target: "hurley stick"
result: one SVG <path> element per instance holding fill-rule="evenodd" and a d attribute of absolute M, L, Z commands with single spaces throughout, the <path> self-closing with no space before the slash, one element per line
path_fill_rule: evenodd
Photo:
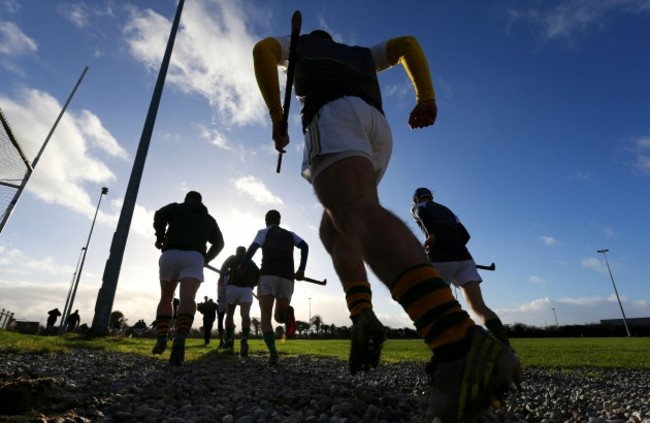
<path fill-rule="evenodd" d="M 291 25 L 290 45 L 288 63 L 285 96 L 283 108 L 282 127 L 283 136 L 288 133 L 288 121 L 291 99 L 291 95 L 294 76 L 296 51 L 298 39 L 300 34 L 302 19 L 300 11 L 296 10 L 292 16 Z M 279 152 L 276 169 L 276 173 L 280 173 L 283 153 Z"/>
<path fill-rule="evenodd" d="M 307 277 L 303 277 L 301 280 L 303 281 L 312 283 L 320 285 L 326 285 L 327 281 L 326 279 L 322 280 L 322 281 L 315 279 Z"/>
<path fill-rule="evenodd" d="M 494 271 L 495 269 L 495 263 L 491 263 L 489 266 L 483 265 L 476 264 L 476 268 L 479 269 Z"/>

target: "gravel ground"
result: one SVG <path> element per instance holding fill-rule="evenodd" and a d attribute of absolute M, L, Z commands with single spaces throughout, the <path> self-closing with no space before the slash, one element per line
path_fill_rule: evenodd
<path fill-rule="evenodd" d="M 392 365 L 384 364 L 367 374 L 350 376 L 346 363 L 331 358 L 284 357 L 278 367 L 268 367 L 265 356 L 254 355 L 244 360 L 212 352 L 205 361 L 186 363 L 181 368 L 169 366 L 166 361 L 153 358 L 80 349 L 74 354 L 38 355 L 0 353 L 0 422 L 212 422 L 235 423 L 272 422 L 420 422 L 426 408 L 428 388 L 421 363 Z M 511 397 L 506 407 L 484 418 L 484 422 L 609 422 L 650 423 L 650 370 L 591 370 L 587 369 L 553 370 L 524 368 L 523 391 Z"/>

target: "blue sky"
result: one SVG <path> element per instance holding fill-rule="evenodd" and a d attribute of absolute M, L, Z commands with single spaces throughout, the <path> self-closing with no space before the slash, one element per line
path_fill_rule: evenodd
<path fill-rule="evenodd" d="M 278 175 L 266 110 L 254 79 L 251 50 L 256 41 L 269 35 L 288 35 L 292 11 L 301 8 L 304 32 L 319 28 L 329 30 L 337 41 L 368 46 L 399 35 L 416 35 L 429 59 L 440 112 L 435 126 L 413 132 L 406 121 L 415 97 L 402 67 L 380 73 L 386 113 L 395 139 L 393 159 L 379 189 L 382 203 L 416 230 L 409 214 L 411 195 L 419 185 L 433 189 L 437 200 L 453 209 L 473 235 L 468 246 L 479 264 L 497 263 L 495 272 L 482 272 L 484 299 L 506 322 L 536 325 L 579 324 L 622 317 L 603 256 L 595 251 L 605 248 L 627 318 L 649 316 L 650 188 L 650 10 L 649 0 L 482 1 L 392 2 L 330 2 L 193 0 L 186 2 L 138 196 L 114 304 L 133 324 L 140 318 L 153 322 L 159 291 L 152 221 L 154 211 L 168 202 L 181 201 L 187 190 L 198 190 L 223 230 L 227 247 L 211 264 L 218 266 L 240 245 L 249 245 L 270 207 L 281 211 L 284 226 L 301 235 L 311 246 L 306 275 L 329 280 L 326 288 L 297 281 L 293 302 L 300 321 L 318 313 L 327 324 L 350 325 L 343 294 L 317 233 L 321 210 L 309 184 L 299 176 L 302 147 L 297 102 L 294 98 L 290 126 L 291 143 Z M 176 7 L 176 1 L 34 1 L 0 0 L 0 106 L 30 159 L 36 155 L 84 68 L 89 68 L 0 237 L 0 307 L 14 312 L 16 319 L 45 322 L 47 309 L 64 306 L 81 249 L 86 243 L 102 185 L 110 189 L 102 201 L 73 308 L 79 308 L 82 323 L 91 323 L 102 275 Z M 373 276 L 375 311 L 391 327 L 410 326 L 410 320 Z M 208 272 L 198 295 L 216 298 L 216 274 Z"/>

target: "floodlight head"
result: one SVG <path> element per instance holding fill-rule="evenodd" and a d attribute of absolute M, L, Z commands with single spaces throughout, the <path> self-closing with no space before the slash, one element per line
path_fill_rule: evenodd
<path fill-rule="evenodd" d="M 603 253 L 603 254 L 609 251 L 608 249 L 600 249 L 602 250 L 597 250 L 597 253 Z"/>

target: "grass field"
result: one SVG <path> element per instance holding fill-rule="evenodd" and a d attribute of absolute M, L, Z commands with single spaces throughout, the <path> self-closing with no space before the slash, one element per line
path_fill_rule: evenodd
<path fill-rule="evenodd" d="M 567 368 L 585 367 L 602 368 L 650 369 L 650 338 L 628 338 L 555 338 L 513 339 L 512 344 L 519 355 L 524 367 Z M 88 340 L 76 335 L 54 336 L 48 337 L 33 335 L 25 335 L 12 332 L 0 331 L 0 352 L 43 353 L 68 352 L 76 348 L 86 348 L 150 356 L 154 340 L 150 338 L 133 338 L 107 337 Z M 280 353 L 284 355 L 307 354 L 317 356 L 332 356 L 347 361 L 349 346 L 349 340 L 300 340 L 276 341 Z M 392 363 L 406 361 L 428 361 L 430 354 L 421 340 L 389 340 L 385 343 L 382 355 L 382 361 Z M 189 338 L 186 345 L 186 360 L 198 360 L 208 353 L 216 350 L 219 341 L 213 341 L 209 347 L 205 347 L 201 338 Z M 267 351 L 262 340 L 254 339 L 249 341 L 251 354 Z M 157 358 L 168 359 L 168 352 Z"/>

